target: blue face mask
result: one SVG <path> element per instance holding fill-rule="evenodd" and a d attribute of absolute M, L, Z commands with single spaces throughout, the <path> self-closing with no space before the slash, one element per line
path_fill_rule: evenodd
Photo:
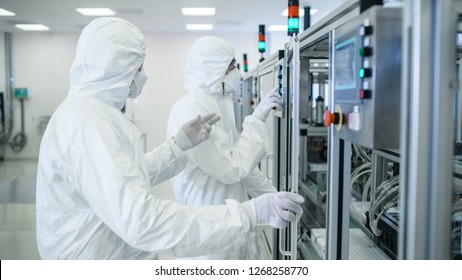
<path fill-rule="evenodd" d="M 144 69 L 143 67 L 141 71 L 137 71 L 129 88 L 129 93 L 128 98 L 132 98 L 133 99 L 137 98 L 140 94 L 142 90 L 142 89 L 146 82 L 148 78 L 144 71 Z"/>

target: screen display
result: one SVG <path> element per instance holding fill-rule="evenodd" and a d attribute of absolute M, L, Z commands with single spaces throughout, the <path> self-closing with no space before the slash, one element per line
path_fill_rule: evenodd
<path fill-rule="evenodd" d="M 356 38 L 354 37 L 336 44 L 334 57 L 335 57 L 334 63 L 335 67 L 334 71 L 335 79 L 335 89 L 354 89 L 356 86 L 357 68 L 355 64 L 355 55 L 356 47 L 355 49 Z"/>

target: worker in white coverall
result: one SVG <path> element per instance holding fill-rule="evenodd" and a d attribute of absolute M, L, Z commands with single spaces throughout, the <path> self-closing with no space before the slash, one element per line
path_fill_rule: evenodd
<path fill-rule="evenodd" d="M 183 169 L 187 161 L 184 151 L 202 142 L 209 136 L 210 125 L 219 119 L 212 115 L 202 118 L 198 116 L 184 125 L 175 136 L 145 155 L 141 143 L 141 134 L 121 111 L 127 97 L 135 97 L 139 94 L 146 79 L 142 66 L 145 58 L 145 41 L 141 32 L 133 25 L 122 19 L 113 17 L 95 19 L 83 30 L 77 45 L 76 56 L 70 70 L 70 88 L 68 96 L 57 109 L 49 122 L 41 143 L 38 166 L 37 183 L 37 239 L 40 256 L 46 259 L 155 259 L 160 252 L 177 256 L 193 256 L 234 250 L 241 247 L 248 232 L 267 227 L 283 228 L 301 212 L 302 197 L 287 193 L 273 193 L 242 204 L 234 200 L 227 200 L 225 205 L 205 207 L 184 206 L 171 201 L 163 201 L 155 198 L 151 193 L 151 187 L 175 175 Z"/>
<path fill-rule="evenodd" d="M 168 125 L 167 136 L 172 137 L 185 121 L 197 115 L 216 113 L 221 116 L 221 121 L 215 125 L 210 135 L 210 139 L 186 153 L 189 159 L 185 169 L 171 180 L 178 203 L 192 205 L 221 205 L 228 199 L 233 199 L 243 203 L 250 197 L 257 197 L 263 194 L 276 192 L 275 188 L 262 174 L 257 165 L 268 152 L 270 135 L 269 131 L 264 122 L 273 108 L 278 109 L 282 101 L 280 95 L 274 89 L 265 95 L 254 111 L 252 115 L 246 117 L 243 123 L 243 131 L 239 134 L 236 128 L 233 106 L 233 93 L 239 90 L 241 77 L 239 71 L 235 66 L 234 50 L 230 43 L 220 38 L 207 36 L 199 39 L 193 44 L 188 56 L 185 71 L 185 85 L 187 93 L 175 103 L 171 110 Z M 260 256 L 247 254 L 248 247 L 253 245 L 255 254 L 255 248 L 256 238 L 263 233 L 259 232 L 257 236 L 250 234 L 246 243 L 238 250 L 231 252 L 213 254 L 199 257 L 198 259 L 239 259 L 260 258 Z"/>

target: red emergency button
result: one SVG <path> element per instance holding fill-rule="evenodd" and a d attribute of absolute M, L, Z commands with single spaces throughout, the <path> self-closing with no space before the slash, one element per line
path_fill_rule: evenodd
<path fill-rule="evenodd" d="M 324 125 L 327 127 L 331 125 L 332 124 L 339 124 L 340 119 L 339 117 L 339 113 L 335 112 L 336 113 L 332 113 L 328 110 L 326 110 L 324 114 Z"/>

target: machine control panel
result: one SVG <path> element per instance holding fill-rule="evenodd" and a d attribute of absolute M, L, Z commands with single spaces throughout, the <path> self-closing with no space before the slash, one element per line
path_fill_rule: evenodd
<path fill-rule="evenodd" d="M 278 91 L 282 96 L 282 90 L 284 85 L 283 72 L 283 65 L 279 64 L 278 67 L 278 73 L 277 77 L 278 81 L 277 80 L 278 87 Z"/>
<path fill-rule="evenodd" d="M 333 107 L 336 113 L 332 115 L 327 114 L 328 120 L 325 125 L 335 124 L 334 136 L 369 148 L 386 149 L 393 149 L 399 147 L 400 122 L 401 70 L 402 9 L 398 7 L 389 7 L 375 6 L 366 11 L 353 20 L 336 29 L 331 51 L 333 59 L 332 72 L 333 100 Z M 335 123 L 336 120 L 342 123 Z"/>

